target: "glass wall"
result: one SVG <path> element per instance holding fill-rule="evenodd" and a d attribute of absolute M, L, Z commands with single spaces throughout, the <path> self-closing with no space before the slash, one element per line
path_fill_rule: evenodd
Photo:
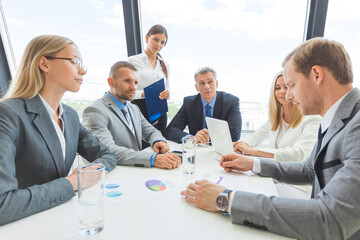
<path fill-rule="evenodd" d="M 329 2 L 324 37 L 329 39 L 338 41 L 342 43 L 345 47 L 349 54 L 352 61 L 354 76 L 354 86 L 360 87 L 360 22 L 360 16 L 359 12 L 360 6 L 360 2 L 355 0 L 331 0 Z"/>
<path fill-rule="evenodd" d="M 58 1 L 38 0 L 3 0 L 5 14 L 13 48 L 17 64 L 19 64 L 24 50 L 28 42 L 36 36 L 46 34 L 52 34 L 65 36 L 73 40 L 79 47 L 85 64 L 88 68 L 88 74 L 85 76 L 83 85 L 78 93 L 66 93 L 64 100 L 71 105 L 81 111 L 82 108 L 94 100 L 101 97 L 108 88 L 107 79 L 111 65 L 118 60 L 127 60 L 127 53 L 122 4 L 120 0 L 109 0 L 105 1 L 97 0 L 83 0 L 79 1 L 65 0 Z"/>
<path fill-rule="evenodd" d="M 260 126 L 267 118 L 267 107 L 270 85 L 277 72 L 281 70 L 281 62 L 289 52 L 303 41 L 304 25 L 306 16 L 307 0 L 275 0 L 271 1 L 261 0 L 185 0 L 179 1 L 157 0 L 148 1 L 144 0 L 141 3 L 142 25 L 144 38 L 149 28 L 155 24 L 162 24 L 167 28 L 169 36 L 168 42 L 161 53 L 163 57 L 170 65 L 171 100 L 180 106 L 184 96 L 196 94 L 193 75 L 198 68 L 205 66 L 213 67 L 218 73 L 219 86 L 218 90 L 229 92 L 239 97 L 241 102 L 241 110 L 243 118 L 243 130 L 252 130 Z"/>

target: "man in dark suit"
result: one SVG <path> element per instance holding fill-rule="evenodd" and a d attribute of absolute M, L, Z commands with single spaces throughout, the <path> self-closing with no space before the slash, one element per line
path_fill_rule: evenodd
<path fill-rule="evenodd" d="M 306 162 L 280 162 L 268 159 L 262 159 L 252 158 L 238 154 L 229 154 L 222 157 L 220 164 L 227 171 L 237 170 L 242 171 L 251 170 L 265 177 L 272 177 L 282 182 L 303 185 L 312 183 L 313 187 L 311 199 L 294 199 L 277 197 L 240 191 L 232 191 L 206 181 L 198 181 L 188 186 L 187 190 L 181 193 L 186 196 L 186 201 L 208 211 L 215 211 L 230 212 L 233 223 L 270 231 L 298 239 L 360 239 L 360 192 L 357 190 L 360 184 L 360 150 L 359 146 L 360 132 L 360 90 L 352 87 L 353 75 L 350 58 L 343 45 L 337 42 L 319 38 L 306 41 L 288 55 L 283 62 L 285 83 L 288 88 L 286 98 L 296 104 L 304 115 L 320 114 L 323 118 L 319 130 L 318 140 L 310 156 Z"/>
<path fill-rule="evenodd" d="M 242 121 L 239 106 L 239 99 L 233 95 L 220 91 L 216 91 L 218 84 L 215 70 L 209 67 L 203 67 L 196 72 L 194 76 L 196 82 L 195 86 L 199 94 L 192 96 L 185 97 L 182 106 L 167 128 L 165 135 L 167 139 L 177 142 L 181 142 L 184 137 L 189 137 L 193 135 L 196 137 L 198 143 L 207 143 L 209 140 L 209 133 L 206 126 L 205 117 L 211 117 L 227 121 L 229 125 L 232 141 L 235 142 L 240 139 Z M 183 131 L 187 125 L 189 129 L 189 133 Z"/>

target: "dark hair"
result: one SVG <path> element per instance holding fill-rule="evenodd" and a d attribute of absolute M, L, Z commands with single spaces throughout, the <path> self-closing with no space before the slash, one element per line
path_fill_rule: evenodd
<path fill-rule="evenodd" d="M 168 40 L 168 36 L 166 28 L 163 26 L 158 24 L 153 26 L 149 29 L 149 30 L 147 34 L 148 37 L 152 36 L 150 35 L 161 34 L 165 34 L 166 40 L 164 44 L 164 46 L 165 46 Z M 162 57 L 158 52 L 157 54 L 159 58 L 160 64 L 164 73 L 166 77 L 167 79 L 168 77 L 168 71 L 164 61 Z"/>
<path fill-rule="evenodd" d="M 303 43 L 288 54 L 282 64 L 283 68 L 289 61 L 295 69 L 295 71 L 302 73 L 305 76 L 309 76 L 310 70 L 314 65 L 318 65 L 326 68 L 332 73 L 336 80 L 338 82 L 343 85 L 353 82 L 353 77 L 352 66 L 350 58 L 347 52 L 344 47 L 341 43 L 335 41 L 331 41 L 323 38 L 313 38 Z"/>
<path fill-rule="evenodd" d="M 115 63 L 111 67 L 109 76 L 115 79 L 117 78 L 118 71 L 122 68 L 127 68 L 131 69 L 135 71 L 137 71 L 136 67 L 132 64 L 128 62 L 124 61 L 119 61 Z"/>

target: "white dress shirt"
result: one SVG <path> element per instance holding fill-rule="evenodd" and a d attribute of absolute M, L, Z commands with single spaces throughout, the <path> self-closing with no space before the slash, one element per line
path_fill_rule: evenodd
<path fill-rule="evenodd" d="M 338 108 L 342 101 L 345 97 L 350 91 L 342 97 L 334 104 L 333 104 L 325 114 L 322 120 L 321 125 L 322 133 L 327 130 L 331 123 L 336 111 L 337 111 Z"/>
<path fill-rule="evenodd" d="M 156 64 L 155 69 L 154 69 L 149 60 L 147 54 L 144 52 L 137 55 L 132 56 L 128 58 L 128 62 L 132 64 L 136 67 L 137 70 L 138 84 L 137 90 L 135 94 L 135 99 L 141 99 L 145 97 L 141 97 L 144 88 L 163 78 L 164 78 L 165 85 L 165 89 L 169 90 L 169 65 L 165 62 L 168 74 L 168 78 L 166 78 L 161 66 L 160 61 L 158 58 Z"/>

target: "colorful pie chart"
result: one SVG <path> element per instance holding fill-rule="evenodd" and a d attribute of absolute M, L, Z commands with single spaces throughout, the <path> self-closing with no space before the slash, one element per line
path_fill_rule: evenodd
<path fill-rule="evenodd" d="M 166 184 L 159 180 L 149 180 L 145 182 L 145 186 L 150 190 L 155 191 L 162 191 L 166 190 Z"/>

